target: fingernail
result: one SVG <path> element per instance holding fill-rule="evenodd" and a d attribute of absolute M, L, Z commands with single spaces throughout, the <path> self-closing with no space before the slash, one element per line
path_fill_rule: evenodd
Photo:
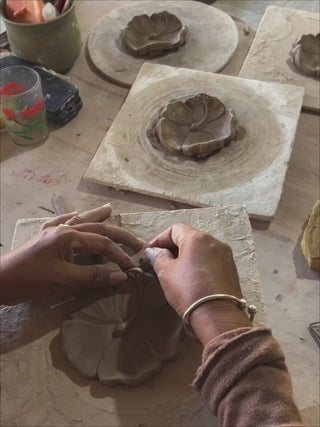
<path fill-rule="evenodd" d="M 105 208 L 111 208 L 111 204 L 109 203 L 105 204 L 102 206 Z"/>
<path fill-rule="evenodd" d="M 128 277 L 126 273 L 122 272 L 114 272 L 110 274 L 109 279 L 110 285 L 118 285 L 123 283 L 127 281 Z"/>

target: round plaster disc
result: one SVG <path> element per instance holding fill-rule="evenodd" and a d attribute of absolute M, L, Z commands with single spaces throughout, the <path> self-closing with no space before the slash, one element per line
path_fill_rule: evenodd
<path fill-rule="evenodd" d="M 128 86 L 132 85 L 141 66 L 145 61 L 150 62 L 211 72 L 218 72 L 226 66 L 238 45 L 238 29 L 229 15 L 213 7 L 194 1 L 148 1 L 137 3 L 115 10 L 101 19 L 95 26 L 88 39 L 88 50 L 93 63 L 99 71 L 109 78 L 118 83 Z M 129 21 L 136 15 L 145 14 L 149 15 L 162 11 L 167 11 L 176 15 L 184 25 L 188 27 L 187 43 L 177 50 L 156 58 L 141 58 L 131 55 L 122 44 L 121 33 Z"/>

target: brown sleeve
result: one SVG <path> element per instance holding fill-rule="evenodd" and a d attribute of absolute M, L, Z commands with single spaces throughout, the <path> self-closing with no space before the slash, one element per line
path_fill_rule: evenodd
<path fill-rule="evenodd" d="M 193 386 L 199 393 L 204 404 L 209 411 L 218 417 L 220 426 L 234 426 L 253 427 L 274 425 L 289 426 L 304 426 L 294 400 L 291 381 L 285 362 L 285 357 L 277 341 L 273 338 L 270 330 L 263 328 L 241 328 L 221 334 L 207 344 L 203 352 L 202 365 L 198 370 Z"/>

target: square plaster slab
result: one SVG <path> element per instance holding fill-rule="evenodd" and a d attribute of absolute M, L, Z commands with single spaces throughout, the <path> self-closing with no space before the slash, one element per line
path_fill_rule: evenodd
<path fill-rule="evenodd" d="M 250 216 L 257 218 L 270 220 L 274 215 L 279 201 L 293 145 L 302 102 L 304 89 L 300 87 L 255 81 L 199 71 L 144 63 L 126 100 L 86 171 L 85 179 L 101 184 L 202 207 L 221 205 L 243 204 L 248 206 Z M 172 100 L 196 95 L 201 92 L 218 97 L 228 108 L 232 108 L 245 131 L 242 138 L 233 142 L 218 153 L 200 161 L 167 154 L 152 146 L 147 135 L 155 122 L 162 107 Z"/>
<path fill-rule="evenodd" d="M 266 10 L 259 27 L 246 59 L 239 74 L 240 77 L 265 81 L 301 86 L 305 88 L 305 96 L 303 102 L 303 107 L 315 111 L 320 111 L 320 80 L 306 75 L 305 75 L 295 68 L 289 55 L 292 45 L 304 34 L 318 34 L 320 29 L 319 14 L 303 11 L 277 7 L 275 6 L 269 6 Z"/>
<path fill-rule="evenodd" d="M 74 302 L 70 301 L 55 308 L 49 308 L 47 304 L 23 304 L 13 307 L 2 307 L 1 317 L 2 349 L 1 375 L 3 396 L 2 401 L 3 410 L 2 421 L 4 425 L 43 426 L 79 425 L 110 426 L 191 426 L 195 427 L 218 426 L 217 421 L 204 409 L 197 394 L 191 390 L 190 385 L 201 360 L 202 347 L 188 338 L 184 339 L 178 360 L 174 362 L 166 364 L 158 375 L 136 388 L 120 387 L 106 387 L 97 381 L 83 379 L 70 365 L 62 353 L 59 334 L 60 325 L 75 309 Z M 251 228 L 246 208 L 241 206 L 152 212 L 116 215 L 109 222 L 123 227 L 148 240 L 175 223 L 182 222 L 207 232 L 228 243 L 233 250 L 243 292 L 249 301 L 257 306 L 258 310 L 255 320 L 255 326 L 264 326 L 266 322 L 265 306 L 263 300 L 261 281 L 257 266 L 255 251 Z M 13 244 L 13 248 L 20 245 L 37 233 L 44 219 L 24 219 L 17 222 Z"/>

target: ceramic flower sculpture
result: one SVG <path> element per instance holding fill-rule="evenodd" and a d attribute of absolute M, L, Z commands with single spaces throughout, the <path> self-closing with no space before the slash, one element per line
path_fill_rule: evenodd
<path fill-rule="evenodd" d="M 74 314 L 71 319 L 64 322 L 61 329 L 64 350 L 67 357 L 76 369 L 84 376 L 88 378 L 97 378 L 103 383 L 110 386 L 121 384 L 136 386 L 155 374 L 159 372 L 164 362 L 172 360 L 176 357 L 183 330 L 181 319 L 167 303 L 159 283 L 154 274 L 146 273 L 140 268 L 130 269 L 128 282 L 124 285 L 117 288 L 117 293 L 110 297 L 101 299 L 84 309 Z"/>
<path fill-rule="evenodd" d="M 155 13 L 150 16 L 145 14 L 135 16 L 126 26 L 122 34 L 122 39 L 125 46 L 130 53 L 137 56 L 158 56 L 168 51 L 176 49 L 185 44 L 188 28 L 182 25 L 181 21 L 174 15 L 165 11 L 159 13 Z"/>
<path fill-rule="evenodd" d="M 200 158 L 207 157 L 224 146 L 236 137 L 237 131 L 237 120 L 234 113 L 231 109 L 226 109 L 225 105 L 217 98 L 202 93 L 184 100 L 175 100 L 169 103 L 162 111 L 154 127 L 154 134 L 164 148 L 171 153 L 176 155 L 193 156 Z"/>
<path fill-rule="evenodd" d="M 316 35 L 310 34 L 304 35 L 294 44 L 290 52 L 294 65 L 302 72 L 307 75 L 320 78 L 320 32 Z"/>

